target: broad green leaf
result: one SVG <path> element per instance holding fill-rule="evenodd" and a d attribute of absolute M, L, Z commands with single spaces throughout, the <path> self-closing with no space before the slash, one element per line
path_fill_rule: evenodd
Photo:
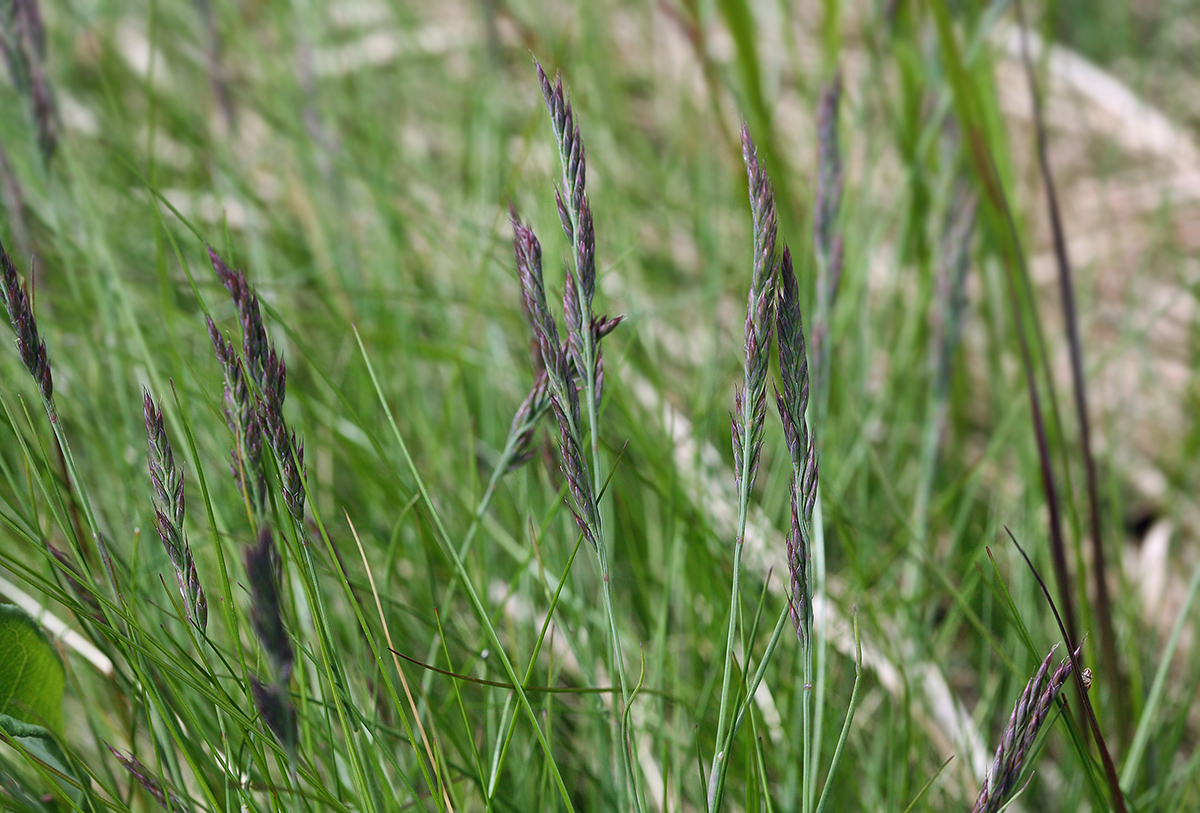
<path fill-rule="evenodd" d="M 61 735 L 63 726 L 62 705 L 65 681 L 64 667 L 55 649 L 37 622 L 24 611 L 14 605 L 0 605 L 0 726 L 12 736 L 49 736 L 47 729 Z"/>

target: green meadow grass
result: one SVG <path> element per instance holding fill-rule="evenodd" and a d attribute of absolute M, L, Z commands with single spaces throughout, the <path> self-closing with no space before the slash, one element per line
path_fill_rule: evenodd
<path fill-rule="evenodd" d="M 1019 696 L 1061 635 L 1050 605 L 1005 529 L 1025 548 L 1061 610 L 1026 373 L 1032 363 L 1045 412 L 1090 697 L 1130 811 L 1188 811 L 1198 800 L 1194 562 L 1180 557 L 1175 580 L 1188 589 L 1155 627 L 1123 562 L 1138 499 L 1120 456 L 1098 449 L 1102 525 L 1119 673 L 1102 654 L 1083 462 L 1069 381 L 1042 364 L 1066 352 L 1057 305 L 1020 281 L 1046 216 L 1029 134 L 1006 126 L 991 30 L 1014 19 L 1007 5 L 946 11 L 945 4 L 705 4 L 531 3 L 43 4 L 46 76 L 55 96 L 57 147 L 47 160 L 28 75 L 3 86 L 0 240 L 26 281 L 54 377 L 53 422 L 15 346 L 0 352 L 0 596 L 27 596 L 100 650 L 90 659 L 48 622 L 67 669 L 59 768 L 6 734 L 0 746 L 0 810 L 158 810 L 155 791 L 175 810 L 706 810 L 720 763 L 723 810 L 970 810 Z M 513 250 L 509 203 L 541 239 L 550 307 L 558 313 L 570 254 L 553 195 L 563 176 L 532 58 L 563 75 L 584 142 L 597 245 L 596 313 L 626 318 L 604 342 L 604 385 L 593 457 L 610 582 L 574 520 L 552 412 L 540 422 L 527 464 L 502 476 L 511 425 L 536 376 Z M 738 570 L 732 553 L 740 518 L 729 420 L 743 375 L 743 332 L 755 245 L 738 133 L 744 120 L 775 188 L 779 236 L 792 249 L 810 351 L 819 324 L 826 363 L 814 362 L 809 419 L 821 463 L 811 565 L 817 594 L 811 651 L 792 632 L 787 597 L 792 464 L 772 402 Z M 279 489 L 283 459 L 264 445 L 270 499 L 258 512 L 230 473 L 232 436 L 205 316 L 241 351 L 239 313 L 211 266 L 206 245 L 246 276 L 288 375 L 282 418 L 304 446 L 304 520 L 295 521 Z M 1071 682 L 1016 778 L 1024 810 L 1117 809 Z M 157 536 L 142 389 L 157 401 L 185 490 L 184 530 L 207 603 L 207 628 L 190 624 L 170 557 Z M 818 98 L 840 65 L 843 85 L 838 134 L 846 183 L 836 221 L 846 260 L 835 298 L 823 302 L 814 232 Z M 265 524 L 278 551 L 279 610 L 295 660 L 289 672 L 256 624 L 266 600 L 244 565 Z M 1172 477 L 1156 511 L 1186 527 L 1195 437 L 1162 451 Z M 1077 39 L 1100 60 L 1125 33 L 1099 31 L 1100 16 Z M 254 680 L 295 709 L 294 743 L 282 711 L 263 713 Z M 1123 434 L 1108 406 L 1093 403 L 1093 420 L 1108 437 Z M 75 590 L 48 545 L 83 570 Z M 1019 327 L 1047 342 L 1022 360 Z M 966 269 L 960 310 L 947 280 Z"/>

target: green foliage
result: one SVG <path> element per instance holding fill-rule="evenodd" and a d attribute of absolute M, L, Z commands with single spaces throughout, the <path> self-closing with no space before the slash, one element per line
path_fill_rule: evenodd
<path fill-rule="evenodd" d="M 61 660 L 45 633 L 33 618 L 15 605 L 0 604 L 0 726 L 12 737 L 50 737 L 52 733 L 61 737 L 63 731 L 63 699 L 65 675 Z"/>

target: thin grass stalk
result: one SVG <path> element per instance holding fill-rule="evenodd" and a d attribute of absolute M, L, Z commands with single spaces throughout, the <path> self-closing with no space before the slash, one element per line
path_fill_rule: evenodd
<path fill-rule="evenodd" d="M 831 392 L 829 338 L 833 310 L 844 269 L 845 253 L 841 222 L 841 205 L 844 187 L 839 121 L 842 81 L 841 66 L 835 64 L 832 77 L 822 88 L 816 115 L 818 144 L 816 197 L 814 203 L 813 241 L 816 270 L 816 291 L 812 338 L 813 406 L 810 410 L 817 425 L 824 424 Z M 804 811 L 812 811 L 816 798 L 819 747 L 822 737 L 826 669 L 828 648 L 825 632 L 826 619 L 823 615 L 813 640 L 817 651 L 805 653 L 805 696 L 802 701 L 806 743 L 811 751 L 805 763 L 804 786 Z M 813 506 L 809 522 L 811 541 L 810 588 L 813 594 L 824 594 L 826 576 L 823 516 L 819 482 L 815 482 L 812 491 Z M 830 13 L 828 25 L 833 26 L 836 15 Z M 815 693 L 815 715 L 812 710 Z"/>
<path fill-rule="evenodd" d="M 1099 751 L 1110 795 L 1110 803 L 1117 813 L 1127 813 L 1128 809 L 1114 762 L 1108 748 L 1088 695 L 1091 683 L 1091 670 L 1081 668 L 1076 650 L 1068 650 L 1068 657 L 1071 659 L 1078 697 L 1080 698 L 1084 716 Z M 1006 527 L 1007 534 L 1019 551 L 1036 580 L 1054 616 L 1064 640 L 1068 640 L 1068 631 L 1044 581 L 1025 551 L 1010 530 Z M 1081 753 L 1087 753 L 1086 745 L 1081 749 Z"/>
<path fill-rule="evenodd" d="M 903 566 L 901 581 L 904 598 L 910 602 L 923 593 L 926 568 L 920 559 L 929 558 L 929 504 L 938 468 L 938 459 L 944 440 L 954 359 L 961 334 L 966 300 L 965 284 L 970 265 L 970 252 L 974 231 L 977 197 L 965 178 L 956 175 L 953 180 L 942 222 L 931 316 L 931 339 L 929 343 L 928 368 L 931 383 L 924 408 L 924 418 L 919 442 L 918 473 L 911 515 L 912 536 L 922 556 L 909 558 Z M 957 132 L 952 129 L 943 136 L 953 149 L 957 147 Z"/>
<path fill-rule="evenodd" d="M 826 776 L 826 780 L 820 798 L 815 807 L 816 813 L 821 813 L 825 806 L 834 776 L 840 763 L 850 728 L 853 722 L 858 703 L 858 696 L 862 675 L 862 652 L 857 613 L 857 608 L 855 608 L 853 620 L 854 636 L 856 648 L 855 669 L 855 679 L 853 684 L 851 696 L 841 732 L 837 743 Z"/>
<path fill-rule="evenodd" d="M 709 778 L 707 799 L 709 811 L 716 811 L 720 801 L 728 749 L 732 743 L 730 724 L 734 713 L 731 680 L 734 667 L 733 656 L 741 598 L 741 561 L 750 500 L 756 476 L 765 422 L 765 407 L 770 345 L 774 326 L 778 259 L 776 249 L 777 223 L 773 191 L 744 122 L 742 132 L 742 153 L 748 176 L 754 246 L 752 275 L 748 298 L 744 345 L 744 382 L 735 397 L 735 413 L 731 418 L 736 486 L 738 494 L 738 521 L 732 559 L 733 565 L 728 630 L 725 650 L 716 742 Z"/>
<path fill-rule="evenodd" d="M 574 811 L 574 806 L 537 715 L 530 704 L 507 654 L 490 619 L 489 615 L 471 581 L 462 559 L 458 555 L 422 476 L 397 425 L 360 336 L 355 329 L 355 337 L 370 378 L 406 466 L 413 477 L 422 501 L 428 510 L 441 547 L 450 559 L 458 576 L 462 580 L 467 596 L 499 659 L 509 680 L 515 686 L 514 692 L 522 709 L 533 728 L 548 765 L 549 771 L 567 810 Z"/>
<path fill-rule="evenodd" d="M 965 306 L 965 284 L 970 265 L 970 249 L 974 232 L 977 197 L 967 186 L 965 180 L 959 179 L 955 184 L 943 228 L 937 283 L 937 298 L 930 364 L 933 381 L 921 445 L 921 477 L 914 502 L 914 526 L 916 538 L 924 544 L 928 526 L 928 508 L 938 452 L 944 437 L 949 401 L 949 391 L 954 358 L 962 331 Z"/>
<path fill-rule="evenodd" d="M 526 669 L 523 686 L 527 685 L 531 678 L 551 622 L 572 565 L 583 541 L 581 536 L 577 541 L 564 567 L 562 575 L 552 597 Z M 489 782 L 489 790 L 487 800 L 489 810 L 493 809 L 495 788 L 499 773 L 515 732 L 516 716 L 508 717 L 508 706 L 507 701 L 501 717 L 502 722 L 508 718 L 507 732 L 502 747 L 497 746 L 497 754 L 493 767 L 493 774 Z"/>
<path fill-rule="evenodd" d="M 985 117 L 979 107 L 979 97 L 965 68 L 949 13 L 943 3 L 931 6 L 941 53 L 952 88 L 957 115 L 965 132 L 980 185 L 990 205 L 987 210 L 998 233 L 1004 235 L 1003 258 L 1006 269 L 1005 281 L 1022 359 L 1039 459 L 1039 468 L 1047 505 L 1052 560 L 1065 618 L 1064 638 L 1070 650 L 1076 637 L 1076 627 L 1073 595 L 1063 536 L 1061 510 L 1045 420 L 1039 394 L 1030 333 L 1040 354 L 1041 366 L 1049 383 L 1053 381 L 1048 369 L 1048 356 L 1036 312 L 1028 269 L 1015 218 L 1004 191 L 1004 186 L 993 155 L 979 130 Z M 1054 387 L 1049 385 L 1047 391 L 1055 424 L 1061 427 Z M 1089 706 L 1080 689 L 1080 704 Z M 1069 468 L 1064 465 L 1064 472 L 1069 478 Z M 1115 775 L 1109 780 L 1115 784 Z"/>
<path fill-rule="evenodd" d="M 1091 436 L 1087 391 L 1071 264 L 1055 184 L 1048 157 L 1048 141 L 1041 94 L 1038 89 L 1027 40 L 1023 3 L 1018 0 L 1015 4 L 1021 33 L 1020 40 L 1022 62 L 1027 79 L 1032 106 L 1036 151 L 1049 214 L 1071 365 L 1074 400 L 1079 427 L 1081 450 L 1084 459 L 1097 612 L 1100 623 L 1101 648 L 1106 672 L 1113 683 L 1117 707 L 1129 707 L 1130 698 L 1119 660 L 1113 623 L 1113 611 L 1108 592 L 1097 471 Z M 1128 738 L 1129 718 L 1125 715 L 1116 715 L 1122 740 Z"/>

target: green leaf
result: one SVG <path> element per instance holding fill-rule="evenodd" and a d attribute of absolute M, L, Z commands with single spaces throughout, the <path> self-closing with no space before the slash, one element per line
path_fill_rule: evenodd
<path fill-rule="evenodd" d="M 49 737 L 51 732 L 61 735 L 63 726 L 62 704 L 65 684 L 65 670 L 56 650 L 38 623 L 24 611 L 14 605 L 0 605 L 0 726 L 11 736 L 32 736 Z"/>

